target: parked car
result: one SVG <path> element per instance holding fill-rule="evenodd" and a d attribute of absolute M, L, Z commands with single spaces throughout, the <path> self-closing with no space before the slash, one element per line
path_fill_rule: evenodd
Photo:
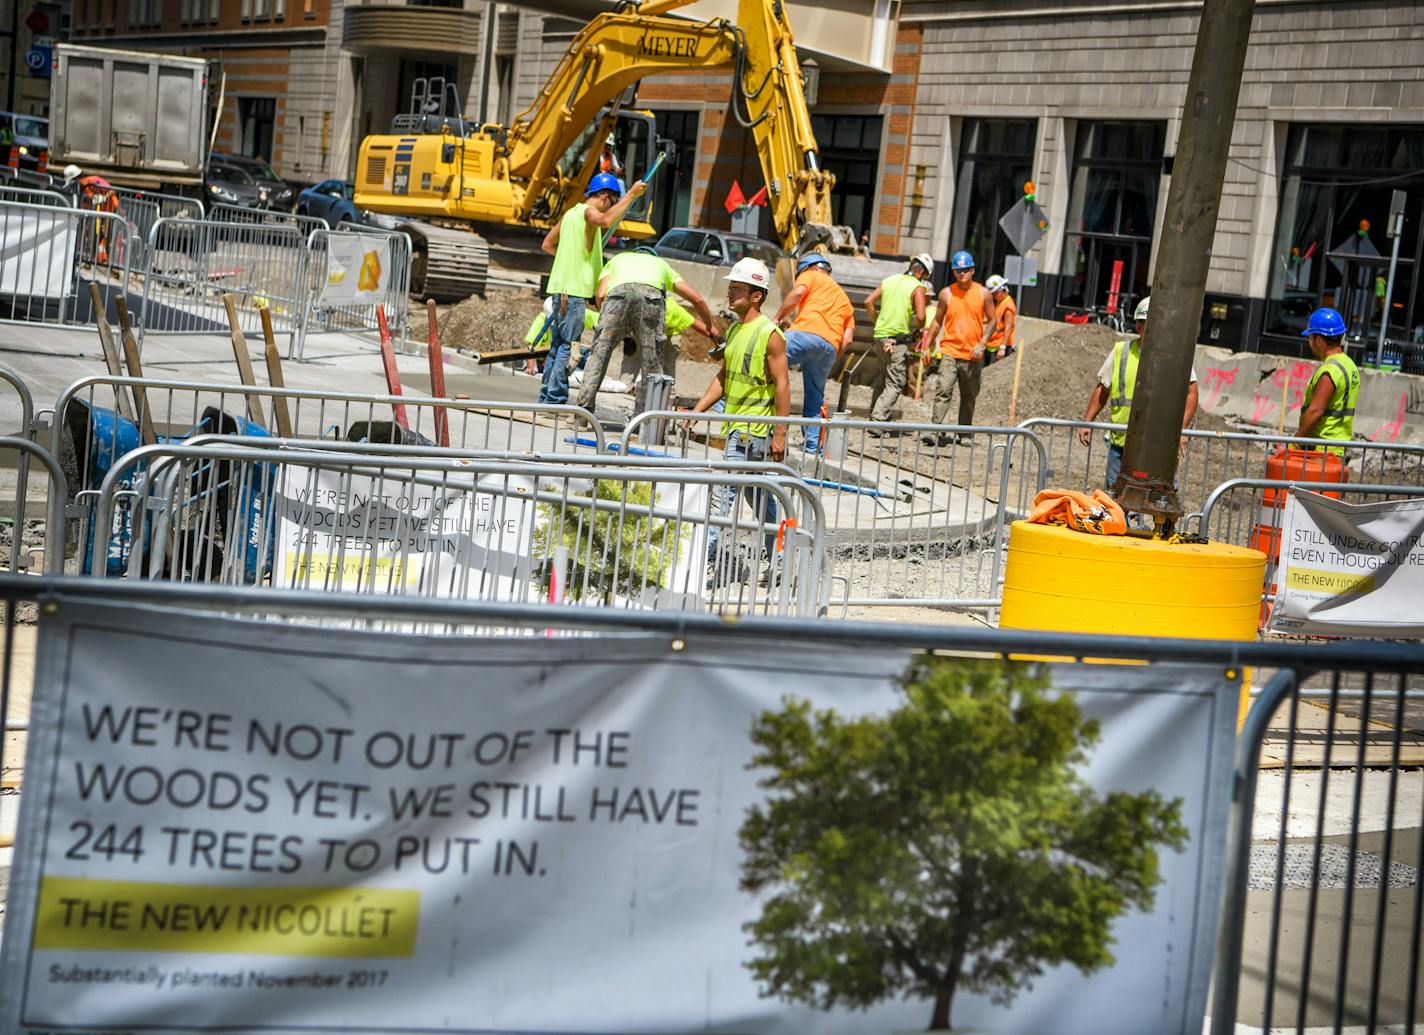
<path fill-rule="evenodd" d="M 337 227 L 340 223 L 363 224 L 368 222 L 366 214 L 354 205 L 354 182 L 330 178 L 304 190 L 298 196 L 296 211 L 299 215 L 307 215 L 323 219 L 329 227 Z"/>
<path fill-rule="evenodd" d="M 211 202 L 254 208 L 264 207 L 263 193 L 259 185 L 246 170 L 219 160 L 212 160 L 209 164 L 205 182 L 206 192 Z"/>
<path fill-rule="evenodd" d="M 18 168 L 23 171 L 38 172 L 43 158 L 47 162 L 49 146 L 49 119 L 36 116 L 0 111 L 0 143 L 8 142 L 9 147 L 0 146 L 0 165 L 8 164 L 11 148 L 18 148 Z"/>
<path fill-rule="evenodd" d="M 266 207 L 282 211 L 291 211 L 295 205 L 296 191 L 282 179 L 265 159 L 245 156 L 213 153 L 212 158 L 226 165 L 242 169 L 256 182 L 262 194 L 262 202 Z"/>
<path fill-rule="evenodd" d="M 742 258 L 748 256 L 760 259 L 773 269 L 782 252 L 774 243 L 749 235 L 732 233 L 715 229 L 687 227 L 674 227 L 665 232 L 656 243 L 656 250 L 661 257 L 720 265 L 731 265 Z"/>

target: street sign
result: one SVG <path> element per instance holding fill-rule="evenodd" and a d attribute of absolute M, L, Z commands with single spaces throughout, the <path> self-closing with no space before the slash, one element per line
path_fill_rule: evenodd
<path fill-rule="evenodd" d="M 1022 198 L 999 220 L 999 225 L 1020 255 L 1026 254 L 1045 235 L 1048 224 L 1046 217 L 1041 208 L 1033 201 L 1027 198 Z"/>
<path fill-rule="evenodd" d="M 25 59 L 26 67 L 32 74 L 47 78 L 50 74 L 52 59 L 52 52 L 50 48 L 33 46 L 26 52 Z"/>
<path fill-rule="evenodd" d="M 1035 256 L 1006 255 L 1004 259 L 1004 270 L 1003 275 L 1008 282 L 1012 284 L 1026 286 L 1037 286 L 1038 261 Z"/>
<path fill-rule="evenodd" d="M 1392 195 L 1389 217 L 1386 227 L 1387 237 L 1393 239 L 1402 231 L 1403 219 L 1407 198 L 1406 192 L 1401 190 L 1393 190 Z"/>

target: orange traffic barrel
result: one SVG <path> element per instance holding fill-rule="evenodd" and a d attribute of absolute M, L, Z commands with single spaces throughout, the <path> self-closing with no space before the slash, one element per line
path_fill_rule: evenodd
<path fill-rule="evenodd" d="M 1348 481 L 1348 469 L 1339 455 L 1326 451 L 1283 447 L 1267 459 L 1266 476 L 1270 481 L 1325 483 L 1344 483 Z M 1278 561 L 1282 530 L 1283 514 L 1289 489 L 1266 488 L 1263 494 L 1251 540 L 1251 547 L 1266 554 L 1270 573 Z M 1260 622 L 1263 629 L 1270 613 L 1270 601 L 1262 601 Z M 1339 500 L 1340 493 L 1327 491 L 1323 494 Z M 1277 584 L 1270 582 L 1269 593 L 1274 596 Z"/>

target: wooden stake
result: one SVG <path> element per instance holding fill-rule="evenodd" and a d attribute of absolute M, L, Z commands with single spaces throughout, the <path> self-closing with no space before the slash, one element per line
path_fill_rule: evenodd
<path fill-rule="evenodd" d="M 436 301 L 428 298 L 427 305 L 429 326 L 428 339 L 428 354 L 431 382 L 431 393 L 434 397 L 442 399 L 446 397 L 443 362 L 443 351 L 440 343 Z M 446 408 L 438 406 L 433 409 L 437 442 L 440 447 L 449 448 L 450 442 Z"/>
<path fill-rule="evenodd" d="M 97 285 L 91 281 L 89 288 L 95 313 L 98 332 L 106 366 L 112 377 L 125 377 L 119 353 L 113 341 L 112 332 L 103 308 L 102 297 Z M 121 386 L 115 386 L 116 407 L 120 415 L 130 421 L 135 421 L 135 412 L 128 395 Z"/>
<path fill-rule="evenodd" d="M 256 383 L 248 347 L 240 325 L 240 319 L 233 294 L 224 293 L 222 297 L 229 321 L 232 345 L 241 383 L 246 386 L 255 387 Z M 247 419 L 260 426 L 266 426 L 260 402 L 256 395 L 248 393 L 246 397 Z"/>
<path fill-rule="evenodd" d="M 269 307 L 263 306 L 259 311 L 265 345 L 264 354 L 270 388 L 285 388 L 280 356 L 275 343 Z M 274 416 L 279 436 L 286 438 L 294 438 L 287 397 L 273 394 L 272 401 Z"/>
<path fill-rule="evenodd" d="M 125 299 L 120 295 L 115 298 L 117 312 L 121 328 L 121 338 L 130 376 L 136 379 L 143 379 L 143 373 L 137 343 L 133 334 Z M 146 390 L 135 384 L 131 389 L 137 414 L 142 442 L 146 445 L 156 444 L 157 436 L 146 400 Z"/>
<path fill-rule="evenodd" d="M 398 369 L 395 356 L 392 337 L 383 305 L 378 303 L 376 310 L 383 361 L 389 395 L 396 396 L 402 395 Z M 404 405 L 398 402 L 392 404 L 394 419 L 399 426 L 408 430 L 409 425 Z"/>
<path fill-rule="evenodd" d="M 1015 349 L 1015 365 L 1008 411 L 1008 424 L 1013 425 L 1016 415 L 1017 397 L 1020 380 L 1021 369 L 1025 344 L 1019 344 Z"/>

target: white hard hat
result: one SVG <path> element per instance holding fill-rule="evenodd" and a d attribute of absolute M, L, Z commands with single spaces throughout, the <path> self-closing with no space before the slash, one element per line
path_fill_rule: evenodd
<path fill-rule="evenodd" d="M 771 275 L 765 263 L 760 260 L 750 257 L 745 257 L 734 264 L 729 273 L 724 279 L 769 291 L 771 283 Z"/>
<path fill-rule="evenodd" d="M 1150 304 L 1150 296 L 1143 298 L 1138 304 L 1134 313 L 1134 321 L 1144 321 L 1148 319 Z"/>
<path fill-rule="evenodd" d="M 914 256 L 911 261 L 920 264 L 925 271 L 927 276 L 932 275 L 934 270 L 934 259 L 927 253 L 921 253 Z"/>
<path fill-rule="evenodd" d="M 993 275 L 986 280 L 985 287 L 991 292 L 996 292 L 1000 290 L 1006 290 L 1009 286 L 1006 278 L 1000 275 Z"/>
<path fill-rule="evenodd" d="M 81 168 L 74 164 L 68 164 L 63 170 L 63 177 L 66 182 L 72 181 L 80 176 L 82 172 Z"/>

